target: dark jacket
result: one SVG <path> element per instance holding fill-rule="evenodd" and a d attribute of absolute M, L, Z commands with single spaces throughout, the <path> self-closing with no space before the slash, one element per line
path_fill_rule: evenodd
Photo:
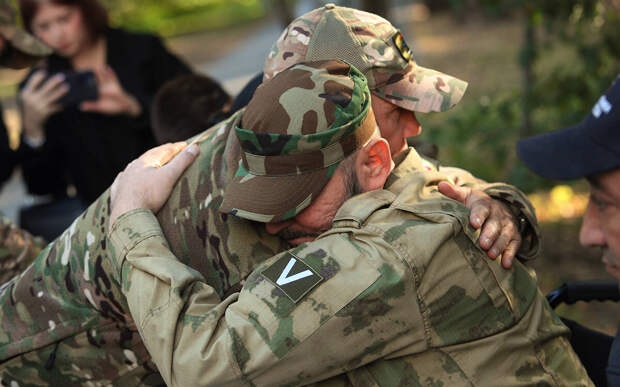
<path fill-rule="evenodd" d="M 607 386 L 620 386 L 620 326 L 616 337 L 612 345 L 609 357 L 607 368 Z"/>
<path fill-rule="evenodd" d="M 63 195 L 69 182 L 74 184 L 80 197 L 88 203 L 94 201 L 113 181 L 116 175 L 131 161 L 155 144 L 148 119 L 152 98 L 163 83 L 179 75 L 192 72 L 187 64 L 166 50 L 159 38 L 152 35 L 133 33 L 117 29 L 109 29 L 106 34 L 107 42 L 107 63 L 115 72 L 125 91 L 134 96 L 142 105 L 142 114 L 135 119 L 125 115 L 108 115 L 82 112 L 76 107 L 69 107 L 51 116 L 45 125 L 46 143 L 39 149 L 33 149 L 22 142 L 20 151 L 23 161 L 24 178 L 31 193 Z M 45 62 L 49 74 L 72 68 L 69 61 L 53 54 Z"/>

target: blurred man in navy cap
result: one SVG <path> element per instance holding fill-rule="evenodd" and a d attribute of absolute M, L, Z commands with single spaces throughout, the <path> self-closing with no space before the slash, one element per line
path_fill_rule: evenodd
<path fill-rule="evenodd" d="M 520 158 L 528 167 L 538 174 L 551 179 L 574 179 L 584 177 L 590 182 L 590 199 L 583 220 L 580 232 L 580 243 L 585 246 L 598 247 L 602 248 L 602 260 L 608 272 L 620 280 L 620 74 L 613 84 L 599 99 L 588 116 L 578 125 L 518 141 L 517 150 Z M 620 386 L 620 328 L 617 335 L 611 346 L 606 371 L 607 383 L 611 386 Z M 588 347 L 599 352 L 599 357 L 607 355 L 604 337 L 593 332 L 583 342 Z M 573 334 L 578 337 L 580 332 L 586 332 L 584 327 L 573 326 Z M 587 361 L 582 360 L 590 373 Z M 595 341 L 602 345 L 592 345 Z"/>

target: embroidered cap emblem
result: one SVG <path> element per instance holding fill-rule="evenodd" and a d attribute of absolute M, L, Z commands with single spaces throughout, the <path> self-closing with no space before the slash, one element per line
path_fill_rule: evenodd
<path fill-rule="evenodd" d="M 401 32 L 397 31 L 392 37 L 394 44 L 398 51 L 405 61 L 410 62 L 408 61 L 412 60 L 413 54 L 411 50 L 405 41 L 403 36 Z"/>

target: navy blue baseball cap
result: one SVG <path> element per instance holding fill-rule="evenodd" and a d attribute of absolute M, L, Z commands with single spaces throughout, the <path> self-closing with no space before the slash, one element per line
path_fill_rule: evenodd
<path fill-rule="evenodd" d="M 559 180 L 579 178 L 614 169 L 620 168 L 620 74 L 611 86 L 598 100 L 591 111 L 582 122 L 574 126 L 550 132 L 518 141 L 516 149 L 520 159 L 534 172 L 544 177 Z"/>

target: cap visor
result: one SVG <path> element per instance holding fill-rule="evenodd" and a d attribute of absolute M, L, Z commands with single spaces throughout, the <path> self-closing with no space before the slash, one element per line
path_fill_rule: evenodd
<path fill-rule="evenodd" d="M 52 53 L 52 50 L 47 46 L 36 38 L 27 32 L 19 28 L 15 28 L 14 32 L 10 40 L 13 45 L 19 50 L 26 54 L 36 57 L 40 57 L 48 55 Z"/>
<path fill-rule="evenodd" d="M 14 48 L 14 52 L 13 55 L 6 59 L 2 65 L 14 69 L 18 69 L 31 66 L 43 57 L 52 53 L 52 50 L 30 34 L 20 28 L 13 25 L 0 25 L 0 34 L 11 43 Z"/>
<path fill-rule="evenodd" d="M 547 133 L 518 141 L 517 150 L 519 157 L 532 171 L 544 177 L 557 180 L 574 179 L 617 168 L 620 163 L 617 155 L 612 153 L 592 140 L 584 126 L 580 125 L 575 126 Z"/>
<path fill-rule="evenodd" d="M 414 64 L 403 76 L 399 81 L 378 88 L 374 91 L 381 97 L 407 110 L 425 113 L 446 111 L 456 105 L 462 98 L 468 85 L 468 83 L 452 76 L 430 69 L 425 68 Z"/>
<path fill-rule="evenodd" d="M 273 177 L 250 175 L 242 177 L 235 177 L 232 182 L 227 185 L 224 195 L 224 199 L 219 210 L 225 213 L 232 213 L 239 217 L 262 222 L 274 222 L 289 219 L 309 205 L 313 199 L 318 195 L 329 180 L 326 168 L 299 175 L 281 176 Z"/>

